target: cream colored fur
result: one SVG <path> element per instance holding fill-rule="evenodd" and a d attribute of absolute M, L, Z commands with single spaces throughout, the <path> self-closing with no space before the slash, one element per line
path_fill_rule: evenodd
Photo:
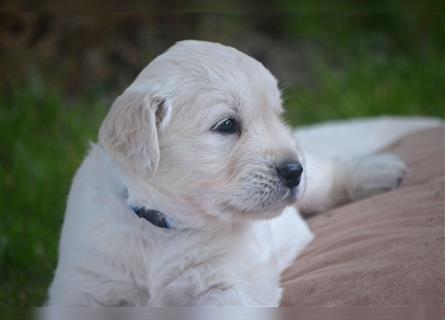
<path fill-rule="evenodd" d="M 94 143 L 74 178 L 69 196 L 60 242 L 59 261 L 49 292 L 49 306 L 98 305 L 176 306 L 189 305 L 196 306 L 224 305 L 277 306 L 281 298 L 280 274 L 312 239 L 312 235 L 293 202 L 310 211 L 322 210 L 338 204 L 394 188 L 404 174 L 404 165 L 393 156 L 366 155 L 401 135 L 392 131 L 358 156 L 348 156 L 349 150 L 361 142 L 352 143 L 338 156 L 315 156 L 298 149 L 294 135 L 281 121 L 282 107 L 276 80 L 262 64 L 234 49 L 219 44 L 196 41 L 182 41 L 150 63 L 114 103 L 100 130 L 98 145 Z M 304 167 L 304 178 L 296 193 L 292 193 L 277 177 L 275 165 L 284 160 L 300 160 Z M 138 217 L 131 211 L 130 206 L 143 206 L 165 212 L 175 229 L 161 229 Z M 215 124 L 227 118 L 237 119 L 242 130 L 235 134 L 220 134 L 213 130 Z M 425 126 L 433 125 L 434 120 L 418 120 L 425 121 Z M 406 132 L 421 126 L 408 126 Z"/>

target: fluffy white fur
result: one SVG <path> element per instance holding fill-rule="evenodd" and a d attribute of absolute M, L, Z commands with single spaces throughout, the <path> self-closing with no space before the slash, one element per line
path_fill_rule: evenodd
<path fill-rule="evenodd" d="M 234 49 L 219 44 L 196 41 L 184 41 L 175 45 L 148 65 L 137 78 L 114 103 L 100 130 L 99 143 L 94 144 L 75 176 L 69 196 L 61 238 L 59 263 L 49 293 L 49 306 L 98 305 L 178 306 L 189 305 L 220 305 L 277 306 L 282 293 L 279 283 L 280 274 L 312 239 L 312 234 L 293 204 L 296 199 L 304 210 L 317 211 L 345 202 L 395 188 L 404 174 L 405 167 L 397 158 L 387 155 L 368 155 L 403 134 L 418 128 L 434 125 L 436 120 L 420 119 L 361 120 L 353 123 L 337 123 L 297 131 L 304 154 L 297 147 L 293 134 L 281 121 L 281 98 L 275 79 L 262 64 Z M 300 160 L 304 166 L 304 178 L 295 194 L 285 187 L 277 177 L 275 166 L 284 160 Z M 129 206 L 145 206 L 165 213 L 174 226 L 173 230 L 161 229 L 133 214 Z M 229 118 L 236 118 L 242 128 L 239 134 L 219 134 L 212 129 L 216 123 Z"/>

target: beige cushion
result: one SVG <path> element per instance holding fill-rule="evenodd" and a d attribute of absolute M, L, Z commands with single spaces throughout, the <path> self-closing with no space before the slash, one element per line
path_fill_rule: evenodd
<path fill-rule="evenodd" d="M 282 278 L 284 289 L 282 306 L 305 305 L 328 306 L 357 305 L 406 305 L 410 304 L 433 305 L 445 305 L 445 127 L 417 132 L 403 138 L 391 146 L 387 150 L 400 156 L 408 165 L 408 173 L 401 187 L 395 190 L 316 215 L 307 220 L 317 237 L 306 249 L 293 265 L 285 271 Z"/>

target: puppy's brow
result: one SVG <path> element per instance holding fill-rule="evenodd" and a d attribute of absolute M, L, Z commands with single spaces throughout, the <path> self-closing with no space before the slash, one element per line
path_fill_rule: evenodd
<path fill-rule="evenodd" d="M 239 97 L 233 96 L 232 95 L 231 101 L 229 103 L 229 107 L 237 114 L 239 113 L 240 109 L 240 101 Z"/>
<path fill-rule="evenodd" d="M 239 114 L 239 109 L 240 109 L 238 104 L 233 104 L 229 105 L 230 109 L 232 109 L 232 110 L 235 114 Z"/>

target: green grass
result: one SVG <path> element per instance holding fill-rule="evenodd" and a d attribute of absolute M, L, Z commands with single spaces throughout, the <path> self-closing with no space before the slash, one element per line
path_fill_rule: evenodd
<path fill-rule="evenodd" d="M 64 103 L 65 92 L 45 82 L 32 81 L 19 86 L 11 92 L 0 93 L 0 296 L 0 305 L 40 305 L 45 299 L 48 285 L 52 277 L 56 262 L 58 238 L 71 179 L 87 150 L 89 140 L 95 140 L 98 128 L 108 106 L 98 95 L 87 95 L 68 105 Z M 445 67 L 443 55 L 433 54 L 426 55 L 386 56 L 357 55 L 339 68 L 333 68 L 321 60 L 317 68 L 318 83 L 313 87 L 291 87 L 286 90 L 287 119 L 293 124 L 305 124 L 323 120 L 383 114 L 408 115 L 420 114 L 445 117 Z"/>
<path fill-rule="evenodd" d="M 285 102 L 287 109 L 287 117 L 292 124 L 305 124 L 319 121 L 381 115 L 420 115 L 445 117 L 445 56 L 431 53 L 427 55 L 397 56 L 387 57 L 383 56 L 377 57 L 369 55 L 362 55 L 351 60 L 350 64 L 345 64 L 340 70 L 327 67 L 326 63 L 320 62 L 317 69 L 317 78 L 321 81 L 316 89 L 302 88 L 290 88 L 286 89 Z"/>
<path fill-rule="evenodd" d="M 96 129 L 106 109 L 98 105 L 98 101 L 83 101 L 77 106 L 64 106 L 61 92 L 35 86 L 28 85 L 0 97 L 0 180 L 0 305 L 39 305 L 44 301 L 48 284 L 52 276 L 56 261 L 58 235 L 61 226 L 66 199 L 72 177 L 88 147 L 88 141 L 96 136 Z"/>

